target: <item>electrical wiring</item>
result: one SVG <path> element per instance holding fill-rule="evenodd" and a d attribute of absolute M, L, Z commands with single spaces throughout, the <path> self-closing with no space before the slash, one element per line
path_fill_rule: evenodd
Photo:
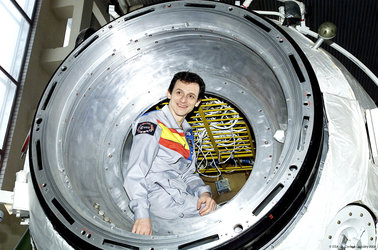
<path fill-rule="evenodd" d="M 238 120 L 235 119 L 233 124 L 232 124 L 228 127 L 222 127 L 218 126 L 215 124 L 211 123 L 210 126 L 218 129 L 225 130 L 231 129 L 235 126 L 238 121 Z"/>
<path fill-rule="evenodd" d="M 197 161 L 196 165 L 197 171 L 200 175 L 212 178 L 217 178 L 221 176 L 222 172 L 232 173 L 234 170 L 229 171 L 221 170 L 221 165 L 226 164 L 233 160 L 234 166 L 237 167 L 239 162 L 235 158 L 235 152 L 243 152 L 243 150 L 250 150 L 250 141 L 245 142 L 248 137 L 248 132 L 245 127 L 245 123 L 243 119 L 235 109 L 225 102 L 218 99 L 205 96 L 203 103 L 202 118 L 198 115 L 194 116 L 191 126 L 196 127 L 194 134 L 197 138 L 195 143 L 197 156 Z M 206 170 L 211 168 L 216 170 L 216 174 L 206 174 Z M 204 124 L 203 117 L 206 117 L 207 128 Z"/>
<path fill-rule="evenodd" d="M 201 132 L 197 132 L 198 138 L 197 142 L 195 143 L 199 151 L 203 156 L 202 160 L 198 163 L 197 161 L 196 168 L 198 173 L 203 176 L 212 178 L 216 178 L 220 176 L 221 176 L 221 172 L 215 163 L 215 165 L 214 165 L 217 171 L 217 175 L 207 175 L 198 170 L 203 169 L 204 169 L 208 166 L 207 155 L 210 154 L 212 159 L 213 159 L 213 162 L 215 162 L 211 152 L 208 152 L 206 155 L 202 150 L 202 141 L 203 137 L 207 134 L 206 130 L 205 130 Z M 200 167 L 205 159 L 205 163 L 203 166 L 203 168 Z"/>
<path fill-rule="evenodd" d="M 235 138 L 233 133 L 232 130 L 230 131 L 233 139 L 233 149 L 228 158 L 225 160 L 221 162 L 218 163 L 221 164 L 228 162 L 227 161 L 232 158 L 234 151 L 235 153 L 236 143 Z M 221 157 L 220 158 L 220 154 L 219 152 L 219 158 L 218 156 L 219 160 Z"/>

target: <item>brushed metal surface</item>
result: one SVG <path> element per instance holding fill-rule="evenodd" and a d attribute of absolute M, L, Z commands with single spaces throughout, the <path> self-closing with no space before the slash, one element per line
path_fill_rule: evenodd
<path fill-rule="evenodd" d="M 308 153 L 314 127 L 314 104 L 312 84 L 316 84 L 316 79 L 310 79 L 304 62 L 297 49 L 281 30 L 265 19 L 243 9 L 221 3 L 201 1 L 180 1 L 156 5 L 135 11 L 103 27 L 71 53 L 56 72 L 45 91 L 35 116 L 32 133 L 31 158 L 35 186 L 40 186 L 41 201 L 75 237 L 73 241 L 105 248 L 127 246 L 131 247 L 176 248 L 209 237 L 210 240 L 200 242 L 210 248 L 233 240 L 260 221 L 284 196 L 296 178 Z M 176 72 L 185 70 L 198 73 L 206 82 L 208 94 L 223 98 L 242 111 L 254 131 L 256 142 L 256 157 L 254 169 L 243 189 L 229 202 L 213 213 L 204 217 L 188 218 L 171 221 L 161 221 L 154 218 L 153 237 L 131 234 L 132 214 L 128 206 L 128 199 L 122 185 L 123 181 L 122 172 L 127 166 L 131 139 L 130 132 L 132 120 L 165 98 L 167 88 L 172 77 Z M 279 143 L 272 137 L 277 129 L 285 130 L 285 143 Z"/>

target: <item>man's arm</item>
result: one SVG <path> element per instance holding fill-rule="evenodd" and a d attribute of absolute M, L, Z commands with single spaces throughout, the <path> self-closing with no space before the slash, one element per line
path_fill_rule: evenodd
<path fill-rule="evenodd" d="M 200 216 L 207 214 L 216 209 L 216 202 L 212 199 L 211 194 L 211 188 L 203 182 L 204 181 L 200 178 L 199 174 L 195 174 L 195 161 L 192 161 L 191 165 L 186 173 L 184 173 L 183 177 L 184 181 L 187 185 L 187 192 L 198 197 L 199 197 L 197 203 L 197 210 L 198 208 Z"/>
<path fill-rule="evenodd" d="M 195 165 L 196 161 L 196 157 L 193 157 L 193 162 L 192 160 L 191 164 L 187 170 L 183 175 L 183 179 L 187 186 L 187 192 L 198 197 L 202 194 L 206 192 L 210 194 L 211 196 L 211 188 L 205 184 L 199 175 L 195 173 L 196 169 Z"/>
<path fill-rule="evenodd" d="M 130 199 L 129 205 L 134 214 L 134 218 L 135 222 L 132 231 L 133 232 L 141 234 L 151 234 L 151 226 L 149 210 L 150 205 L 148 199 L 148 189 L 145 177 L 149 171 L 156 156 L 159 148 L 159 131 L 156 131 L 157 127 L 155 123 L 147 121 L 138 121 L 133 126 L 133 142 L 130 153 L 128 167 L 124 175 L 124 187 Z"/>
<path fill-rule="evenodd" d="M 199 175 L 194 173 L 185 179 L 188 181 L 187 186 L 187 191 L 190 193 L 199 197 L 197 203 L 197 209 L 199 210 L 199 214 L 202 216 L 207 214 L 215 210 L 217 205 L 213 198 L 212 200 L 211 193 L 211 188 L 207 185 L 205 185 L 203 181 L 199 176 Z"/>
<path fill-rule="evenodd" d="M 186 171 L 188 172 L 183 175 L 184 182 L 187 184 L 187 192 L 198 197 L 200 197 L 200 195 L 206 192 L 210 194 L 211 196 L 211 188 L 203 182 L 204 181 L 200 178 L 199 174 L 195 174 L 194 171 Z"/>

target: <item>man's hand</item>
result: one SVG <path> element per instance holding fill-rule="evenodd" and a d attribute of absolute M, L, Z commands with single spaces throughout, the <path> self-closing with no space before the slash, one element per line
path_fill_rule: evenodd
<path fill-rule="evenodd" d="M 144 235 L 152 235 L 152 229 L 151 222 L 150 218 L 140 218 L 142 219 L 137 219 L 134 223 L 134 224 L 132 228 L 132 233 L 134 233 Z"/>
<path fill-rule="evenodd" d="M 208 192 L 202 193 L 198 200 L 197 204 L 197 208 L 198 210 L 200 209 L 202 204 L 206 204 L 205 205 L 199 212 L 200 215 L 202 216 L 211 212 L 215 210 L 216 208 L 216 202 L 213 200 Z"/>

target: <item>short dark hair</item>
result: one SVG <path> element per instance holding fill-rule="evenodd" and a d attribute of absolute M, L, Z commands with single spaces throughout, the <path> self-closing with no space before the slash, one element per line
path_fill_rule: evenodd
<path fill-rule="evenodd" d="M 202 100 L 204 98 L 205 88 L 205 84 L 202 78 L 198 75 L 194 73 L 186 71 L 182 72 L 179 72 L 175 74 L 172 80 L 168 89 L 169 93 L 173 93 L 172 92 L 177 81 L 179 80 L 183 82 L 190 83 L 196 83 L 198 84 L 200 89 L 198 97 L 198 100 Z"/>

